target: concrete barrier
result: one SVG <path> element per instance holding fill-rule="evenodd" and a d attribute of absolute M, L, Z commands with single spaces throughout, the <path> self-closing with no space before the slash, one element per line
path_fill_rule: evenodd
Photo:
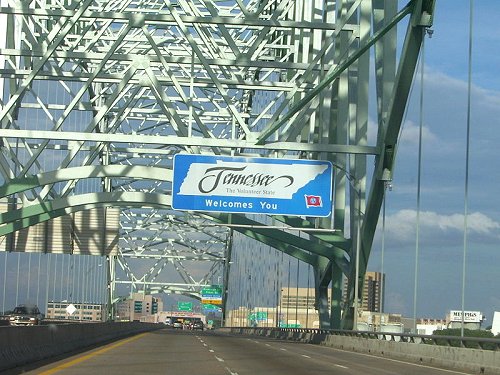
<path fill-rule="evenodd" d="M 237 329 L 223 328 L 224 331 L 248 335 L 257 335 L 286 340 L 291 340 L 327 346 L 343 350 L 357 352 L 395 359 L 442 368 L 469 372 L 475 374 L 500 375 L 500 351 L 472 349 L 446 346 L 389 341 L 348 336 L 333 335 L 326 333 L 304 332 L 293 332 L 282 330 L 242 328 Z"/>
<path fill-rule="evenodd" d="M 67 353 L 94 345 L 121 338 L 138 333 L 162 328 L 162 325 L 157 324 L 133 322 L 122 322 L 118 323 L 90 323 L 55 325 L 54 324 L 28 327 L 0 327 L 0 371 L 12 368 Z"/>

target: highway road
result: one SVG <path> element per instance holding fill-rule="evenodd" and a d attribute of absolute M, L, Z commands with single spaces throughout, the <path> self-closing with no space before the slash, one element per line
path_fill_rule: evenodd
<path fill-rule="evenodd" d="M 322 346 L 262 338 L 226 334 L 215 331 L 187 331 L 167 329 L 141 334 L 53 362 L 13 370 L 5 374 L 39 374 L 82 375 L 97 374 L 116 375 L 132 374 L 136 375 L 151 374 L 184 375 L 324 375 L 442 375 L 465 374 L 461 372 L 450 371 L 362 354 L 344 351 Z"/>

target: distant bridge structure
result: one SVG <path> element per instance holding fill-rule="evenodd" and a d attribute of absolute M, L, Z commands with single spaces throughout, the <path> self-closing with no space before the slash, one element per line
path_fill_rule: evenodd
<path fill-rule="evenodd" d="M 1 250 L 97 254 L 107 257 L 109 299 L 114 303 L 118 284 L 144 293 L 177 293 L 200 298 L 200 289 L 222 274 L 226 286 L 231 267 L 232 239 L 236 231 L 311 265 L 314 271 L 316 302 L 322 328 L 351 328 L 387 183 L 391 180 L 397 141 L 425 30 L 432 25 L 434 0 L 411 0 L 399 10 L 397 0 L 354 1 L 288 0 L 231 1 L 109 0 L 1 0 L 0 23 L 0 83 L 3 94 L 0 113 L 0 196 L 3 206 L 0 215 Z M 172 209 L 172 157 L 180 152 L 192 154 L 326 160 L 334 165 L 332 215 L 321 218 L 179 211 Z M 73 246 L 85 235 L 74 219 L 78 212 L 96 209 L 95 222 L 102 222 L 100 233 L 92 233 L 95 250 Z M 369 101 L 376 103 L 376 138 L 368 142 Z M 113 221 L 105 218 L 118 208 L 120 213 L 118 233 L 113 232 Z M 68 244 L 58 248 L 52 243 L 58 232 L 67 234 Z M 347 304 L 341 306 L 343 276 L 349 279 Z M 116 236 L 117 248 L 110 245 L 109 235 Z M 127 277 L 118 281 L 117 268 Z M 33 236 L 34 227 L 41 227 L 39 236 Z M 396 27 L 407 32 L 398 38 Z"/>

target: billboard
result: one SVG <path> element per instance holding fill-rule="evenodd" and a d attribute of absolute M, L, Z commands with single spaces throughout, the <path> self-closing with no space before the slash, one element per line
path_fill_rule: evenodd
<path fill-rule="evenodd" d="M 325 217 L 330 215 L 332 207 L 332 191 L 333 169 L 332 164 L 327 161 L 288 159 L 254 158 L 177 154 L 174 158 L 173 177 L 172 208 L 182 210 L 239 213 L 258 213 L 274 215 L 288 215 L 318 217 Z"/>
<path fill-rule="evenodd" d="M 478 323 L 482 322 L 483 318 L 483 316 L 481 312 L 477 311 L 464 311 L 464 322 L 473 323 L 471 322 Z M 458 310 L 451 310 L 450 313 L 450 322 L 461 322 L 462 320 L 462 311 Z"/>

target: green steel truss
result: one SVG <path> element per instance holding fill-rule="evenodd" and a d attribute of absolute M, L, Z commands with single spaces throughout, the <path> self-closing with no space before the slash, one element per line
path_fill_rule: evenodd
<path fill-rule="evenodd" d="M 396 0 L 70 0 L 0 0 L 0 82 L 3 92 L 0 114 L 0 197 L 9 202 L 9 211 L 0 215 L 0 235 L 8 235 L 22 228 L 73 212 L 101 206 L 121 207 L 120 253 L 110 265 L 110 287 L 123 282 L 133 291 L 180 293 L 195 296 L 223 267 L 225 276 L 228 272 L 232 230 L 236 230 L 314 266 L 316 279 L 316 298 L 323 328 L 352 327 L 356 275 L 363 281 L 387 181 L 391 178 L 397 139 L 425 28 L 431 26 L 434 0 L 412 0 L 399 10 Z M 336 167 L 334 182 L 334 208 L 331 217 L 319 219 L 275 217 L 274 221 L 285 227 L 304 228 L 306 235 L 266 225 L 271 221 L 238 215 L 183 213 L 170 209 L 172 156 L 179 152 L 330 160 Z M 368 142 L 369 99 L 376 104 L 376 140 Z M 341 319 L 341 288 L 343 274 L 349 278 L 348 300 Z M 206 273 L 196 276 L 187 263 L 209 262 Z M 176 271 L 176 282 L 157 281 L 170 267 Z M 402 48 L 397 47 L 396 25 L 407 29 Z M 116 280 L 115 263 L 126 273 L 127 280 Z M 333 289 L 332 303 L 328 305 L 327 288 Z M 372 94 L 369 86 L 370 76 L 376 86 Z M 140 264 L 147 259 L 151 265 L 149 269 Z M 360 255 L 356 273 L 356 252 Z M 307 231 L 314 228 L 332 231 Z"/>

